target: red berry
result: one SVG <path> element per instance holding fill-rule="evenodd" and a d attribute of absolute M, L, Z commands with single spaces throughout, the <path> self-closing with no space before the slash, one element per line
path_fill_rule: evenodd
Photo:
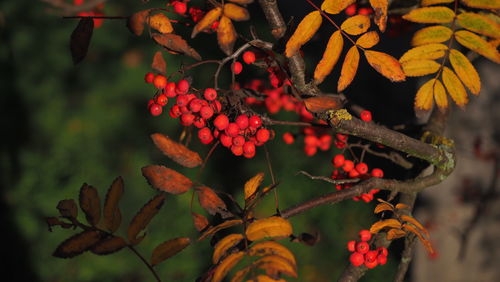
<path fill-rule="evenodd" d="M 165 88 L 167 84 L 167 80 L 165 76 L 159 74 L 154 77 L 153 83 L 155 87 L 159 89 L 163 89 Z"/>
<path fill-rule="evenodd" d="M 348 173 L 349 178 L 358 178 L 360 175 L 358 171 L 354 169 L 351 169 Z"/>
<path fill-rule="evenodd" d="M 257 141 L 264 143 L 268 141 L 270 137 L 270 131 L 264 128 L 260 128 L 256 133 L 256 137 Z"/>
<path fill-rule="evenodd" d="M 177 105 L 175 105 L 170 109 L 169 114 L 172 118 L 178 118 L 182 113 L 179 106 Z"/>
<path fill-rule="evenodd" d="M 370 240 L 372 236 L 372 235 L 369 230 L 362 230 L 359 232 L 359 236 L 361 240 L 361 241 L 365 241 L 365 242 Z"/>
<path fill-rule="evenodd" d="M 238 146 L 243 146 L 245 143 L 245 138 L 243 136 L 239 135 L 235 137 L 234 137 L 232 141 L 233 145 Z"/>
<path fill-rule="evenodd" d="M 364 258 L 363 254 L 356 252 L 355 252 L 350 255 L 350 260 L 351 264 L 357 267 L 358 266 L 362 265 L 364 262 Z"/>
<path fill-rule="evenodd" d="M 354 167 L 354 163 L 350 160 L 345 160 L 345 161 L 342 167 L 345 172 L 347 172 L 351 171 Z"/>
<path fill-rule="evenodd" d="M 304 137 L 304 142 L 306 146 L 310 146 L 317 147 L 319 144 L 319 140 L 316 136 L 312 135 L 308 135 Z"/>
<path fill-rule="evenodd" d="M 173 82 L 168 82 L 164 90 L 164 94 L 165 93 L 167 97 L 172 98 L 177 96 L 176 89 L 176 84 Z"/>
<path fill-rule="evenodd" d="M 362 7 L 364 8 L 360 8 L 358 12 L 359 15 L 369 15 L 373 13 L 373 9 L 372 9 L 368 7 Z"/>
<path fill-rule="evenodd" d="M 229 121 L 228 116 L 224 114 L 220 114 L 214 119 L 213 123 L 215 127 L 219 130 L 224 130 L 228 127 Z"/>
<path fill-rule="evenodd" d="M 206 88 L 204 92 L 204 98 L 209 101 L 215 100 L 217 97 L 217 93 L 215 89 L 211 88 Z"/>
<path fill-rule="evenodd" d="M 213 140 L 212 132 L 211 131 L 208 127 L 204 127 L 198 131 L 198 137 L 203 144 L 208 144 L 212 142 Z"/>
<path fill-rule="evenodd" d="M 356 4 L 352 4 L 348 6 L 345 10 L 346 15 L 351 16 L 355 15 L 356 14 L 357 6 Z"/>
<path fill-rule="evenodd" d="M 176 1 L 172 4 L 174 9 L 175 13 L 182 15 L 184 15 L 186 13 L 187 9 L 187 7 L 186 3 L 178 1 Z"/>
<path fill-rule="evenodd" d="M 332 136 L 327 134 L 323 134 L 319 139 L 319 148 L 324 151 L 328 150 L 330 148 L 332 139 Z"/>
<path fill-rule="evenodd" d="M 372 201 L 374 197 L 373 194 L 367 193 L 365 193 L 361 195 L 361 199 L 365 202 L 368 203 Z"/>
<path fill-rule="evenodd" d="M 236 75 L 240 74 L 243 68 L 242 64 L 239 62 L 237 61 L 233 63 L 231 67 L 233 73 Z"/>
<path fill-rule="evenodd" d="M 200 109 L 200 113 L 201 117 L 205 119 L 205 120 L 209 119 L 213 116 L 214 112 L 212 108 L 208 106 L 204 106 Z"/>
<path fill-rule="evenodd" d="M 221 143 L 224 147 L 231 147 L 232 145 L 232 140 L 233 138 L 229 136 L 224 133 L 221 133 L 219 138 Z"/>
<path fill-rule="evenodd" d="M 368 171 L 368 167 L 365 163 L 361 162 L 361 163 L 356 164 L 355 169 L 361 174 L 366 174 Z"/>
<path fill-rule="evenodd" d="M 240 115 L 236 118 L 235 122 L 239 127 L 239 128 L 243 130 L 247 128 L 249 125 L 249 120 L 248 116 L 244 115 Z"/>
<path fill-rule="evenodd" d="M 151 105 L 155 103 L 155 100 L 154 99 L 150 99 L 148 102 L 147 108 L 149 109 L 151 106 Z"/>
<path fill-rule="evenodd" d="M 365 255 L 365 262 L 372 262 L 377 260 L 378 252 L 374 250 L 370 250 L 372 251 L 368 251 Z"/>
<path fill-rule="evenodd" d="M 243 148 L 244 154 L 247 154 L 252 155 L 250 154 L 255 154 L 255 150 L 256 150 L 254 142 L 250 141 L 248 141 L 244 143 Z"/>
<path fill-rule="evenodd" d="M 244 157 L 249 158 L 249 159 L 254 157 L 256 153 L 255 149 L 252 153 L 250 153 L 244 152 L 243 155 Z"/>
<path fill-rule="evenodd" d="M 188 106 L 189 102 L 189 97 L 186 95 L 179 95 L 176 100 L 176 104 L 180 107 Z"/>
<path fill-rule="evenodd" d="M 220 22 L 218 21 L 214 21 L 210 27 L 210 29 L 215 30 L 216 30 L 219 25 Z"/>
<path fill-rule="evenodd" d="M 229 136 L 234 137 L 238 136 L 239 132 L 239 127 L 235 124 L 237 123 L 229 123 L 227 126 L 226 130 L 225 128 L 225 133 Z"/>
<path fill-rule="evenodd" d="M 254 53 L 250 51 L 245 51 L 247 52 L 244 52 L 243 56 L 243 60 L 246 64 L 250 64 L 254 62 L 255 62 L 256 58 L 255 53 Z"/>
<path fill-rule="evenodd" d="M 187 106 L 182 106 L 180 107 L 179 107 L 182 114 L 191 113 L 191 112 L 188 108 Z"/>
<path fill-rule="evenodd" d="M 377 251 L 378 251 L 380 255 L 386 256 L 388 255 L 388 251 L 387 248 L 383 247 L 379 247 L 378 249 L 377 247 Z"/>
<path fill-rule="evenodd" d="M 256 129 L 260 127 L 262 125 L 262 121 L 260 117 L 255 115 L 254 115 L 249 118 L 249 126 Z"/>
<path fill-rule="evenodd" d="M 146 74 L 144 80 L 145 78 L 145 82 L 148 83 L 153 83 L 155 76 L 153 73 L 150 72 Z"/>
<path fill-rule="evenodd" d="M 344 134 L 337 133 L 336 136 L 336 138 L 338 141 L 345 142 L 343 143 L 347 142 L 348 136 Z"/>
<path fill-rule="evenodd" d="M 222 107 L 221 103 L 217 100 L 211 101 L 209 105 L 213 108 L 214 112 L 219 113 L 221 111 Z"/>
<path fill-rule="evenodd" d="M 375 260 L 371 262 L 369 262 L 365 260 L 365 261 L 364 265 L 368 268 L 371 269 L 377 266 L 378 265 L 378 261 L 376 260 Z"/>
<path fill-rule="evenodd" d="M 180 116 L 181 121 L 181 124 L 185 126 L 188 126 L 192 125 L 195 119 L 195 116 L 193 114 L 189 113 L 185 113 Z"/>
<path fill-rule="evenodd" d="M 238 146 L 232 145 L 231 148 L 232 153 L 237 156 L 241 156 L 243 153 L 243 148 L 242 146 Z"/>
<path fill-rule="evenodd" d="M 176 87 L 176 92 L 179 94 L 186 94 L 188 91 L 190 86 L 188 81 L 184 79 L 178 81 Z"/>
<path fill-rule="evenodd" d="M 378 168 L 374 168 L 373 170 L 372 168 L 371 175 L 371 176 L 375 177 L 382 178 L 384 174 L 382 170 Z"/>
<path fill-rule="evenodd" d="M 345 159 L 344 155 L 340 154 L 336 154 L 332 160 L 333 166 L 337 168 L 342 167 L 344 165 Z"/>
<path fill-rule="evenodd" d="M 368 243 L 366 242 L 358 242 L 356 245 L 356 251 L 362 254 L 364 254 L 368 252 L 370 248 Z"/>
<path fill-rule="evenodd" d="M 156 103 L 162 106 L 163 106 L 167 105 L 168 101 L 168 99 L 166 95 L 165 94 L 161 94 L 156 97 Z"/>
<path fill-rule="evenodd" d="M 383 265 L 385 265 L 387 262 L 387 256 L 382 255 L 378 255 L 377 258 L 377 260 L 378 264 Z"/>
<path fill-rule="evenodd" d="M 293 144 L 294 142 L 294 137 L 291 133 L 287 132 L 283 134 L 283 141 L 287 144 Z"/>
<path fill-rule="evenodd" d="M 161 114 L 162 112 L 162 106 L 158 104 L 154 103 L 149 107 L 150 112 L 153 116 L 157 116 Z"/>
<path fill-rule="evenodd" d="M 370 122 L 372 120 L 372 116 L 371 112 L 367 110 L 363 110 L 360 114 L 360 118 L 364 121 L 366 122 Z"/>
<path fill-rule="evenodd" d="M 196 117 L 193 123 L 193 124 L 195 127 L 200 129 L 206 126 L 206 122 L 205 119 L 198 117 Z"/>
<path fill-rule="evenodd" d="M 349 241 L 347 244 L 347 248 L 350 252 L 354 252 L 355 250 L 356 245 L 356 241 L 352 240 L 353 241 Z"/>
<path fill-rule="evenodd" d="M 304 148 L 304 151 L 307 156 L 311 156 L 315 155 L 317 151 L 317 147 L 313 146 L 307 146 L 307 144 Z"/>
<path fill-rule="evenodd" d="M 202 104 L 200 99 L 194 98 L 196 99 L 191 100 L 191 102 L 189 104 L 189 108 L 192 112 L 196 112 L 195 113 L 200 111 L 202 107 Z"/>

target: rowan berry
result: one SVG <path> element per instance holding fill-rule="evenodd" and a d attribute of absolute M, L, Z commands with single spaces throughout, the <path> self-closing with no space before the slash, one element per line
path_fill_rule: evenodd
<path fill-rule="evenodd" d="M 187 6 L 186 3 L 179 1 L 175 1 L 172 3 L 175 13 L 182 15 L 184 15 L 185 14 L 187 10 Z"/>
<path fill-rule="evenodd" d="M 202 107 L 202 104 L 200 99 L 194 98 L 196 99 L 191 100 L 190 104 L 189 102 L 189 107 L 190 111 L 195 112 L 195 113 L 200 111 Z"/>
<path fill-rule="evenodd" d="M 216 20 L 217 21 L 214 21 L 210 27 L 210 29 L 215 30 L 216 30 L 220 23 L 220 22 Z"/>
<path fill-rule="evenodd" d="M 170 109 L 169 114 L 172 118 L 178 118 L 182 113 L 179 106 L 177 105 L 175 105 Z"/>
<path fill-rule="evenodd" d="M 304 148 L 304 151 L 307 156 L 311 156 L 315 155 L 317 151 L 317 147 L 313 146 L 307 146 L 307 144 Z"/>
<path fill-rule="evenodd" d="M 375 268 L 378 264 L 378 262 L 379 261 L 375 260 L 371 262 L 369 262 L 365 260 L 364 264 L 367 268 L 371 269 Z"/>
<path fill-rule="evenodd" d="M 352 240 L 353 241 L 349 241 L 347 244 L 347 248 L 350 252 L 354 252 L 356 248 L 356 241 Z"/>
<path fill-rule="evenodd" d="M 239 127 L 235 124 L 237 123 L 229 123 L 227 126 L 226 130 L 225 128 L 225 133 L 229 136 L 234 137 L 238 136 L 239 132 Z"/>
<path fill-rule="evenodd" d="M 205 119 L 198 117 L 196 117 L 193 123 L 193 124 L 195 127 L 200 129 L 205 127 L 206 126 L 206 122 Z"/>
<path fill-rule="evenodd" d="M 356 252 L 355 252 L 350 255 L 350 260 L 351 264 L 357 267 L 362 265 L 364 262 L 364 258 L 363 254 Z"/>
<path fill-rule="evenodd" d="M 374 197 L 373 194 L 367 193 L 365 193 L 361 195 L 361 199 L 365 202 L 368 203 L 372 201 Z"/>
<path fill-rule="evenodd" d="M 262 125 L 262 121 L 260 117 L 256 115 L 254 115 L 249 118 L 249 125 L 250 127 L 256 129 L 258 128 Z"/>
<path fill-rule="evenodd" d="M 244 152 L 243 155 L 244 157 L 249 158 L 249 159 L 254 157 L 256 153 L 255 149 L 253 152 L 254 153 L 248 153 Z"/>
<path fill-rule="evenodd" d="M 255 62 L 256 58 L 255 53 L 251 51 L 246 51 L 245 53 L 244 51 L 243 57 L 243 61 L 247 64 L 253 64 L 251 63 Z"/>
<path fill-rule="evenodd" d="M 348 136 L 344 134 L 337 133 L 336 136 L 336 138 L 338 141 L 345 142 L 343 143 L 347 142 Z"/>
<path fill-rule="evenodd" d="M 177 81 L 176 90 L 177 94 L 186 94 L 188 91 L 190 86 L 188 81 L 184 79 Z"/>
<path fill-rule="evenodd" d="M 191 113 L 191 112 L 187 106 L 183 106 L 179 107 L 179 108 L 182 114 Z"/>
<path fill-rule="evenodd" d="M 144 77 L 146 83 L 153 83 L 155 76 L 153 73 L 149 72 L 147 74 L 146 72 L 145 79 Z"/>
<path fill-rule="evenodd" d="M 318 138 L 314 135 L 308 135 L 304 137 L 304 142 L 306 146 L 310 146 L 317 147 L 319 143 L 319 142 Z"/>
<path fill-rule="evenodd" d="M 212 108 L 208 106 L 203 106 L 200 110 L 200 112 L 199 112 L 202 118 L 206 119 L 206 120 L 211 118 L 213 116 L 214 112 Z"/>
<path fill-rule="evenodd" d="M 357 164 L 356 164 L 355 168 L 357 172 L 359 172 L 361 174 L 366 174 L 368 171 L 368 165 L 367 167 L 366 163 L 361 162 Z"/>
<path fill-rule="evenodd" d="M 361 241 L 365 241 L 365 242 L 370 240 L 372 237 L 372 235 L 370 231 L 368 230 L 363 230 L 359 231 L 359 236 L 361 240 Z"/>
<path fill-rule="evenodd" d="M 349 178 L 358 178 L 360 175 L 360 173 L 355 169 L 351 169 L 348 173 Z"/>
<path fill-rule="evenodd" d="M 231 67 L 233 73 L 236 75 L 240 74 L 243 68 L 242 64 L 239 62 L 237 61 L 233 63 Z"/>
<path fill-rule="evenodd" d="M 241 146 L 237 146 L 233 144 L 231 147 L 231 151 L 234 155 L 239 156 L 243 155 L 243 147 Z"/>
<path fill-rule="evenodd" d="M 211 88 L 206 88 L 204 92 L 204 97 L 207 101 L 211 101 L 216 99 L 217 97 L 217 93 L 215 89 Z"/>
<path fill-rule="evenodd" d="M 257 141 L 264 143 L 268 141 L 270 137 L 270 131 L 264 128 L 260 128 L 256 133 L 256 137 Z"/>
<path fill-rule="evenodd" d="M 291 133 L 287 132 L 283 134 L 283 141 L 287 144 L 292 144 L 294 143 L 294 139 L 295 139 L 293 135 Z"/>
<path fill-rule="evenodd" d="M 163 106 L 167 105 L 168 101 L 168 99 L 166 95 L 165 94 L 161 94 L 156 97 L 156 103 L 162 106 Z"/>
<path fill-rule="evenodd" d="M 325 151 L 329 149 L 331 145 L 332 137 L 331 135 L 325 134 L 323 135 L 321 135 L 319 139 L 319 145 L 318 147 L 323 151 Z"/>
<path fill-rule="evenodd" d="M 243 130 L 247 128 L 248 128 L 249 124 L 249 120 L 248 116 L 244 115 L 240 115 L 235 119 L 235 123 L 239 126 L 239 128 Z"/>
<path fill-rule="evenodd" d="M 234 137 L 232 141 L 233 145 L 238 146 L 243 146 L 245 143 L 245 138 L 243 136 L 239 135 L 235 137 Z"/>
<path fill-rule="evenodd" d="M 188 106 L 189 102 L 189 97 L 186 95 L 179 95 L 176 100 L 176 104 L 180 107 Z"/>
<path fill-rule="evenodd" d="M 364 254 L 368 252 L 370 248 L 368 243 L 363 241 L 361 242 L 357 242 L 356 247 L 356 251 L 362 254 Z"/>
<path fill-rule="evenodd" d="M 367 110 L 364 110 L 360 113 L 360 117 L 363 121 L 368 122 L 372 121 L 372 116 L 371 112 Z"/>
<path fill-rule="evenodd" d="M 157 116 L 161 114 L 162 112 L 162 106 L 158 104 L 154 103 L 149 107 L 150 112 L 153 116 Z"/>
<path fill-rule="evenodd" d="M 377 251 L 378 251 L 380 255 L 386 256 L 388 255 L 388 251 L 387 248 L 383 247 L 379 247 L 378 249 L 377 247 Z"/>
<path fill-rule="evenodd" d="M 225 130 L 228 126 L 229 122 L 229 118 L 224 114 L 220 114 L 214 119 L 213 123 L 215 127 L 219 130 Z"/>
<path fill-rule="evenodd" d="M 167 80 L 165 76 L 159 74 L 154 77 L 153 84 L 157 89 L 164 89 L 167 83 Z"/>
<path fill-rule="evenodd" d="M 371 175 L 371 176 L 375 177 L 382 178 L 384 174 L 382 170 L 378 168 L 374 168 L 373 170 L 372 168 Z"/>
<path fill-rule="evenodd" d="M 387 262 L 387 256 L 382 255 L 378 255 L 377 258 L 377 260 L 378 264 L 383 265 L 385 265 Z"/>
<path fill-rule="evenodd" d="M 243 146 L 243 148 L 244 154 L 249 154 L 247 155 L 255 154 L 255 150 L 256 150 L 254 142 L 250 141 L 246 141 Z"/>
<path fill-rule="evenodd" d="M 348 6 L 345 10 L 346 15 L 348 16 L 352 16 L 356 14 L 357 10 L 357 6 L 356 4 L 352 4 Z"/>
<path fill-rule="evenodd" d="M 214 111 L 214 112 L 218 113 L 222 110 L 222 106 L 220 102 L 217 100 L 213 100 L 215 101 L 211 101 L 209 105 L 211 106 Z"/>
<path fill-rule="evenodd" d="M 364 8 L 360 8 L 358 12 L 359 15 L 369 15 L 373 13 L 373 9 L 372 9 L 368 7 L 362 7 Z"/>
<path fill-rule="evenodd" d="M 344 165 L 343 163 L 342 169 L 346 172 L 347 172 L 351 171 L 354 167 L 354 163 L 350 160 L 345 160 Z"/>
<path fill-rule="evenodd" d="M 224 147 L 231 147 L 233 143 L 232 144 L 232 140 L 233 138 L 224 133 L 221 133 L 219 138 L 221 143 Z"/>
<path fill-rule="evenodd" d="M 213 140 L 212 132 L 211 131 L 208 127 L 204 127 L 198 131 L 198 137 L 203 144 L 208 144 L 212 142 Z"/>
<path fill-rule="evenodd" d="M 155 100 L 154 99 L 150 99 L 148 102 L 147 108 L 149 109 L 151 105 L 155 103 Z"/>
<path fill-rule="evenodd" d="M 365 262 L 372 262 L 377 260 L 378 252 L 374 250 L 370 250 L 372 251 L 368 251 L 365 255 Z"/>
<path fill-rule="evenodd" d="M 180 116 L 181 121 L 181 124 L 185 126 L 188 126 L 192 125 L 195 119 L 195 116 L 193 114 L 189 113 L 185 113 Z"/>
<path fill-rule="evenodd" d="M 332 163 L 334 167 L 338 168 L 343 166 L 345 161 L 345 159 L 344 155 L 340 154 L 336 154 L 332 160 Z"/>

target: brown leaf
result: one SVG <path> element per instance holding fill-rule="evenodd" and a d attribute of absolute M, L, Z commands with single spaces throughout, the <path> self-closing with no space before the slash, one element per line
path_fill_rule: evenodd
<path fill-rule="evenodd" d="M 74 200 L 73 199 L 69 199 L 67 200 L 62 200 L 58 202 L 57 208 L 60 212 L 61 216 L 69 218 L 77 218 L 78 213 L 78 209 L 76 204 Z"/>
<path fill-rule="evenodd" d="M 392 240 L 400 238 L 405 236 L 406 234 L 407 233 L 403 230 L 397 229 L 390 229 L 387 233 L 386 239 L 388 240 Z"/>
<path fill-rule="evenodd" d="M 338 81 L 337 92 L 341 92 L 349 86 L 353 80 L 357 71 L 359 63 L 359 56 L 360 58 L 359 52 L 356 46 L 352 46 L 349 50 L 345 56 L 341 71 L 341 74 Z"/>
<path fill-rule="evenodd" d="M 403 229 L 407 230 L 415 234 L 419 239 L 429 253 L 432 254 L 435 252 L 430 241 L 421 234 L 417 229 L 410 225 L 406 224 L 404 224 L 403 227 Z"/>
<path fill-rule="evenodd" d="M 99 222 L 101 214 L 100 201 L 97 190 L 95 188 L 84 183 L 80 190 L 79 201 L 80 207 L 85 214 L 87 220 L 91 225 L 96 226 Z"/>
<path fill-rule="evenodd" d="M 406 77 L 403 71 L 399 62 L 393 57 L 385 53 L 369 50 L 365 50 L 365 56 L 369 64 L 378 72 L 393 82 L 397 82 L 404 81 Z"/>
<path fill-rule="evenodd" d="M 161 191 L 167 192 L 175 195 L 182 194 L 186 192 L 191 188 L 193 184 L 191 180 L 185 176 L 181 174 L 176 171 L 163 166 L 157 165 L 150 165 L 142 168 L 142 173 L 152 187 Z"/>
<path fill-rule="evenodd" d="M 209 223 L 206 217 L 200 214 L 192 212 L 193 223 L 196 229 L 200 232 L 204 230 L 209 224 Z"/>
<path fill-rule="evenodd" d="M 155 133 L 150 136 L 159 150 L 165 155 L 181 165 L 189 168 L 193 168 L 201 165 L 203 161 L 199 154 L 190 150 L 183 145 L 174 141 L 168 137 L 159 133 Z"/>
<path fill-rule="evenodd" d="M 151 13 L 151 8 L 146 10 L 140 11 L 136 13 L 135 13 L 127 19 L 127 26 L 130 31 L 137 36 L 139 36 L 143 33 L 144 27 L 146 20 L 149 16 L 150 11 Z"/>
<path fill-rule="evenodd" d="M 224 53 L 228 56 L 232 54 L 235 41 L 236 43 L 237 34 L 231 21 L 227 16 L 221 16 L 219 24 L 217 30 L 217 37 L 219 46 Z"/>
<path fill-rule="evenodd" d="M 108 190 L 106 195 L 105 202 L 103 210 L 104 224 L 107 229 L 112 233 L 116 231 L 119 227 L 121 223 L 121 217 L 122 219 L 121 213 L 119 207 L 119 203 L 120 199 L 123 194 L 124 190 L 124 185 L 122 177 L 117 177 L 113 182 Z"/>
<path fill-rule="evenodd" d="M 73 31 L 70 38 L 70 49 L 74 65 L 78 64 L 80 62 L 84 59 L 87 54 L 88 48 L 92 37 L 94 26 L 94 22 L 92 18 L 85 17 L 87 18 L 81 18 L 77 26 Z"/>
<path fill-rule="evenodd" d="M 186 237 L 178 237 L 180 238 L 175 238 L 162 243 L 156 247 L 153 251 L 150 261 L 153 266 L 175 255 L 181 251 L 185 248 L 190 245 L 190 239 Z"/>
<path fill-rule="evenodd" d="M 401 215 L 401 219 L 407 222 L 412 224 L 416 227 L 423 233 L 427 236 L 429 237 L 430 235 L 428 231 L 426 229 L 419 221 L 414 218 L 410 216 L 405 215 Z"/>
<path fill-rule="evenodd" d="M 206 230 L 198 239 L 198 241 L 200 241 L 208 237 L 209 236 L 213 235 L 219 231 L 233 226 L 242 224 L 244 222 L 240 219 L 235 219 L 233 220 L 229 220 L 225 221 L 219 225 L 213 226 Z"/>
<path fill-rule="evenodd" d="M 343 105 L 342 101 L 338 98 L 333 96 L 321 96 L 317 97 L 313 97 L 305 99 L 304 102 L 305 106 L 307 110 L 313 113 L 319 113 L 324 112 L 328 110 L 336 110 L 341 109 Z"/>
<path fill-rule="evenodd" d="M 71 258 L 80 254 L 87 250 L 97 243 L 100 239 L 102 235 L 99 231 L 91 230 L 87 230 L 72 236 L 60 244 L 54 252 L 53 256 L 61 258 Z"/>
<path fill-rule="evenodd" d="M 165 194 L 163 193 L 157 195 L 144 205 L 139 212 L 135 215 L 130 224 L 128 228 L 128 239 L 131 244 L 138 244 L 145 236 L 145 234 L 140 237 L 136 236 L 144 229 L 145 229 L 152 219 L 159 211 L 164 203 L 165 198 Z"/>
<path fill-rule="evenodd" d="M 191 57 L 197 60 L 201 60 L 201 57 L 196 50 L 189 46 L 185 40 L 181 36 L 174 34 L 162 34 L 154 33 L 152 36 L 156 43 L 160 45 L 170 51 L 183 54 Z"/>
<path fill-rule="evenodd" d="M 376 234 L 377 233 L 381 230 L 385 228 L 397 228 L 397 229 L 401 228 L 401 224 L 398 220 L 394 219 L 385 219 L 387 220 L 382 220 L 375 223 L 370 227 L 370 231 L 372 234 Z"/>
<path fill-rule="evenodd" d="M 204 186 L 200 186 L 196 188 L 197 196 L 200 204 L 209 214 L 214 215 L 218 212 L 224 218 L 232 216 L 231 212 L 228 212 L 225 203 L 218 196 L 213 190 L 208 187 Z"/>
<path fill-rule="evenodd" d="M 151 66 L 153 70 L 164 75 L 166 74 L 167 70 L 167 65 L 165 60 L 164 59 L 161 51 L 157 51 L 154 56 L 153 59 Z"/>
<path fill-rule="evenodd" d="M 73 224 L 62 221 L 57 217 L 47 217 L 45 219 L 48 226 L 49 232 L 52 232 L 52 227 L 55 226 L 60 226 L 65 229 L 67 229 L 73 227 Z"/>
<path fill-rule="evenodd" d="M 386 202 L 383 202 L 379 204 L 375 207 L 374 213 L 377 214 L 384 211 L 392 211 L 394 210 L 394 206 L 393 205 Z"/>
<path fill-rule="evenodd" d="M 101 240 L 90 249 L 91 252 L 98 255 L 106 255 L 114 253 L 119 251 L 123 248 L 127 246 L 127 244 L 125 240 L 121 237 L 117 236 L 111 236 L 109 237 Z"/>
<path fill-rule="evenodd" d="M 378 26 L 380 31 L 383 32 L 385 31 L 386 27 L 387 18 L 388 0 L 369 0 L 370 4 L 374 10 L 375 14 L 374 21 L 377 25 Z"/>

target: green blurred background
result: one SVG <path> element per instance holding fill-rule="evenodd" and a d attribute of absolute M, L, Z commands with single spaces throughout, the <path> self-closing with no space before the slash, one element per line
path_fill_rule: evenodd
<path fill-rule="evenodd" d="M 57 215 L 56 205 L 60 199 L 76 198 L 83 182 L 98 187 L 102 200 L 113 179 L 121 174 L 125 182 L 125 194 L 120 204 L 124 216 L 119 234 L 123 234 L 127 224 L 138 209 L 156 193 L 143 179 L 140 168 L 148 164 L 162 164 L 193 177 L 197 171 L 184 169 L 164 157 L 153 146 L 148 134 L 159 132 L 178 138 L 182 128 L 165 113 L 153 118 L 146 110 L 147 101 L 154 95 L 154 89 L 143 82 L 144 74 L 149 71 L 150 59 L 158 48 L 147 36 L 135 37 L 128 32 L 123 21 L 106 21 L 102 27 L 95 30 L 88 56 L 80 65 L 73 66 L 68 47 L 69 37 L 78 21 L 63 20 L 59 14 L 49 11 L 49 6 L 42 1 L 19 1 L 1 1 L 0 6 L 1 112 L 2 136 L 0 143 L 2 246 L 4 262 L 1 266 L 9 281 L 153 281 L 152 277 L 144 265 L 127 248 L 110 256 L 97 256 L 87 252 L 73 259 L 58 259 L 51 255 L 58 244 L 75 232 L 58 228 L 49 233 L 44 217 Z M 322 240 L 313 247 L 289 243 L 299 262 L 300 281 L 334 281 L 349 261 L 346 241 L 355 239 L 359 230 L 368 227 L 374 219 L 371 205 L 348 201 L 337 205 L 320 207 L 292 219 L 296 235 L 302 232 L 319 233 Z M 300 144 L 286 145 L 278 138 L 268 145 L 273 166 L 279 182 L 278 193 L 282 208 L 330 191 L 333 187 L 295 174 L 301 169 L 316 175 L 328 175 L 332 172 L 329 162 L 335 151 L 322 152 L 311 158 L 305 157 Z M 260 171 L 267 172 L 265 183 L 270 183 L 263 150 L 259 148 L 257 157 L 251 160 L 234 157 L 225 149 L 218 148 L 200 179 L 214 189 L 235 193 L 237 199 L 242 199 L 241 191 L 245 181 Z M 154 246 L 168 239 L 180 236 L 197 237 L 189 212 L 190 192 L 180 196 L 168 196 L 165 205 L 147 229 L 148 235 L 137 249 L 148 258 Z M 175 257 L 156 267 L 163 281 L 193 281 L 210 266 L 211 250 L 210 243 L 206 240 L 192 245 Z M 138 1 L 109 1 L 104 11 L 110 15 L 128 15 L 143 8 L 162 5 L 167 1 L 151 1 L 146 5 Z M 216 47 L 214 35 L 202 34 L 190 43 L 207 59 L 221 58 L 222 54 Z M 392 258 L 387 265 L 368 272 L 365 281 L 382 281 L 394 271 L 395 262 Z M 208 66 L 192 73 L 195 85 L 200 88 L 209 86 L 213 67 Z M 168 56 L 168 72 L 174 72 L 179 64 L 194 62 L 180 56 Z M 259 206 L 259 216 L 274 214 L 274 200 L 270 197 Z M 194 141 L 193 149 L 205 156 L 209 148 Z M 276 128 L 279 137 L 286 130 L 297 130 L 292 128 Z M 296 118 L 288 114 L 279 114 L 276 119 Z M 256 18 L 262 16 L 254 6 L 251 14 Z M 188 34 L 188 29 L 175 27 L 180 34 Z M 246 75 L 267 75 L 249 70 Z M 264 22 L 254 22 L 259 31 Z M 243 28 L 242 33 L 248 36 L 248 28 Z M 268 32 L 261 32 L 265 38 Z"/>

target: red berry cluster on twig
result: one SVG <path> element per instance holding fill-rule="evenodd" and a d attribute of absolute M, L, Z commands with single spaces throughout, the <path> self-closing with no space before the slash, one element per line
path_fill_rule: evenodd
<path fill-rule="evenodd" d="M 372 235 L 369 230 L 361 230 L 359 233 L 360 241 L 349 241 L 347 244 L 347 249 L 351 252 L 350 259 L 351 264 L 357 267 L 363 265 L 370 269 L 374 268 L 378 265 L 382 265 L 386 264 L 387 260 L 388 250 L 384 247 L 380 247 L 375 250 L 371 250 L 368 241 L 371 241 Z"/>

